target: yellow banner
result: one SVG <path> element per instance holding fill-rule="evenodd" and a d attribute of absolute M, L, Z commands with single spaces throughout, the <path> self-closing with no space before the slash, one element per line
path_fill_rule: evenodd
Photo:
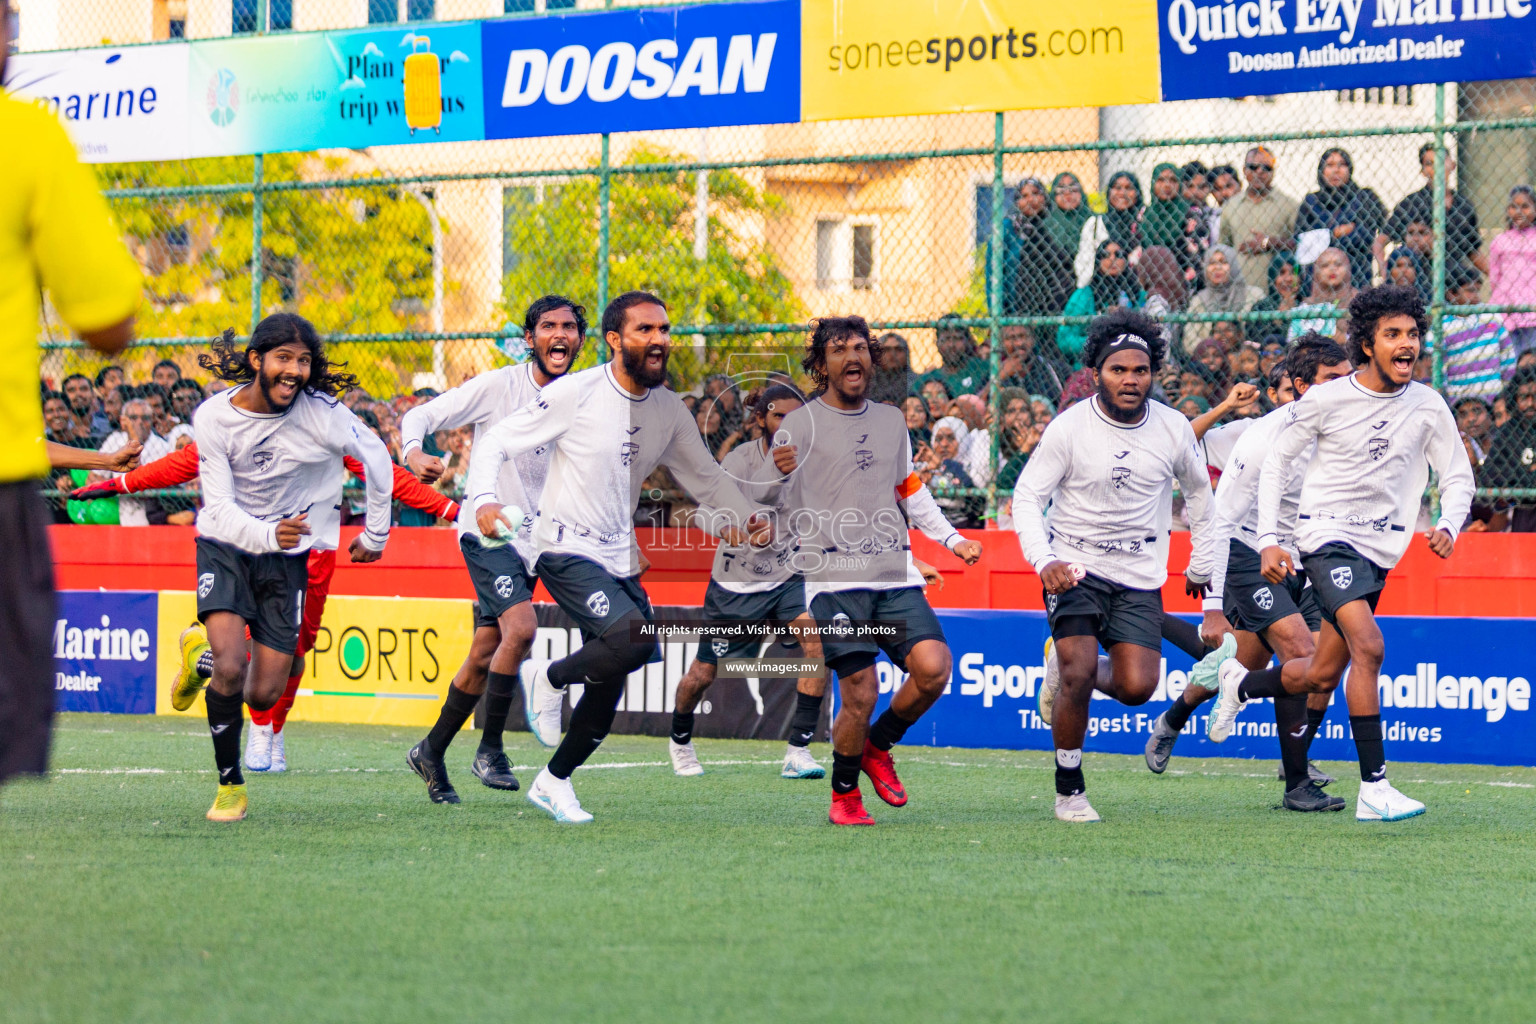
<path fill-rule="evenodd" d="M 1159 94 L 1157 3 L 1153 0 L 1083 0 L 1068 3 L 1011 0 L 803 0 L 802 121 L 951 112 L 1096 106 L 1157 102 Z"/>
<path fill-rule="evenodd" d="M 447 687 L 466 656 L 473 631 L 472 603 L 467 600 L 330 596 L 314 648 L 305 661 L 305 675 L 289 720 L 429 726 L 435 721 Z M 178 635 L 195 617 L 195 596 L 188 592 L 165 592 L 160 595 L 158 714 L 177 714 L 169 706 L 168 682 L 179 669 Z M 202 717 L 206 714 L 201 698 L 184 714 Z"/>

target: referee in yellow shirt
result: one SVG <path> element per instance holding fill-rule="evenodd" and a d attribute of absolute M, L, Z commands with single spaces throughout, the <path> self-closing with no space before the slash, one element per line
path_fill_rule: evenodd
<path fill-rule="evenodd" d="M 48 529 L 51 518 L 39 493 L 38 479 L 48 473 L 39 387 L 40 353 L 37 342 L 41 288 L 47 288 L 54 308 L 88 345 L 107 354 L 121 350 L 132 338 L 133 316 L 141 297 L 141 274 L 120 238 L 94 175 L 80 163 L 59 121 L 42 108 L 0 93 L 0 136 L 7 152 L 0 164 L 0 784 L 13 775 L 45 773 L 55 692 L 51 639 L 56 617 Z M 5 0 L 0 0 L 0 83 L 9 46 Z"/>

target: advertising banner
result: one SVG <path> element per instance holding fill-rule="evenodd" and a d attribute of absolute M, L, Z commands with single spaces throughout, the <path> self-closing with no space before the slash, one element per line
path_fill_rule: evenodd
<path fill-rule="evenodd" d="M 482 139 L 480 24 L 467 22 L 401 28 L 231 38 L 193 43 L 189 71 L 189 148 L 193 156 L 207 156 Z"/>
<path fill-rule="evenodd" d="M 102 48 L 34 54 L 14 53 L 8 59 L 5 88 L 22 98 L 34 99 L 61 118 L 85 163 L 183 159 L 188 155 L 188 72 L 190 47 L 185 43 L 150 47 Z"/>
<path fill-rule="evenodd" d="M 792 122 L 800 119 L 799 0 L 764 0 L 760 2 L 713 4 L 674 8 L 646 8 L 483 23 L 485 138 L 513 138 L 618 131 Z"/>
<path fill-rule="evenodd" d="M 973 0 L 964 4 L 940 4 L 925 0 L 804 0 L 802 118 L 806 121 L 931 113 L 1092 106 L 1157 102 L 1158 96 L 1157 31 L 1153 6 L 1143 0 L 1090 0 L 1069 4 L 1048 4 L 1030 0 Z"/>
<path fill-rule="evenodd" d="M 60 592 L 53 638 L 55 666 L 56 707 L 60 711 L 76 712 L 153 713 L 155 709 L 158 595 L 151 593 L 96 591 Z"/>
<path fill-rule="evenodd" d="M 1249 0 L 1234 3 L 1215 0 L 1158 0 L 1161 41 L 1162 96 L 1166 100 L 1256 95 L 1424 83 L 1457 82 L 1526 77 L 1536 74 L 1535 18 L 1530 0 Z"/>
<path fill-rule="evenodd" d="M 1536 676 L 1536 619 L 1457 619 L 1384 616 L 1378 619 L 1385 639 L 1386 657 L 1378 685 L 1389 761 L 1536 765 L 1536 715 L 1531 710 L 1532 678 Z M 906 737 L 907 744 L 1008 749 L 1052 749 L 1051 734 L 1036 712 L 1036 693 L 1044 674 L 1043 645 L 1048 632 L 1044 612 L 973 610 L 939 610 L 955 664 L 949 690 Z M 1191 659 L 1165 644 L 1161 680 L 1152 700 L 1140 707 L 1127 707 L 1095 693 L 1085 751 L 1142 754 L 1153 720 L 1187 687 Z M 1191 719 L 1176 748 L 1175 757 L 1245 757 L 1279 759 L 1271 700 L 1246 707 L 1231 738 L 1218 746 L 1205 740 L 1207 703 Z M 1343 691 L 1338 692 L 1312 750 L 1316 759 L 1355 761 Z M 882 709 L 903 676 L 882 657 L 879 666 Z"/>

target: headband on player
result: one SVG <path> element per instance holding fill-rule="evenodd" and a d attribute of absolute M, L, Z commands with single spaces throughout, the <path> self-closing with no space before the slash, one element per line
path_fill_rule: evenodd
<path fill-rule="evenodd" d="M 1133 349 L 1146 352 L 1150 355 L 1150 349 L 1148 344 L 1143 338 L 1134 334 L 1125 333 L 1119 335 L 1112 341 L 1103 347 L 1098 354 L 1095 369 L 1101 369 L 1104 363 L 1109 357 L 1118 352 Z"/>

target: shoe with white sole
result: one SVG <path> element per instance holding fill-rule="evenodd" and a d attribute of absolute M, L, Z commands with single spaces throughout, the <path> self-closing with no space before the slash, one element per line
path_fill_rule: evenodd
<path fill-rule="evenodd" d="M 1357 799 L 1356 819 L 1362 821 L 1397 821 L 1425 814 L 1425 805 L 1400 793 L 1385 779 L 1373 782 L 1362 782 Z"/>
<path fill-rule="evenodd" d="M 825 768 L 813 758 L 807 747 L 788 744 L 780 777 L 787 779 L 820 779 L 825 777 Z"/>
<path fill-rule="evenodd" d="M 557 779 L 546 768 L 541 771 L 528 791 L 527 800 L 547 812 L 558 822 L 575 824 L 590 823 L 594 817 L 582 808 L 569 779 Z"/>
<path fill-rule="evenodd" d="M 1047 727 L 1051 725 L 1055 699 L 1059 693 L 1061 685 L 1058 660 L 1053 637 L 1047 637 L 1044 647 L 1044 664 L 1045 674 L 1037 695 L 1037 713 Z"/>
<path fill-rule="evenodd" d="M 679 744 L 669 739 L 668 748 L 670 758 L 675 775 L 682 777 L 690 777 L 702 775 L 704 770 L 698 759 L 692 743 Z"/>
<path fill-rule="evenodd" d="M 535 738 L 545 747 L 553 747 L 559 744 L 561 737 L 561 707 L 564 697 L 564 691 L 551 686 L 548 677 L 551 660 L 525 659 L 519 669 L 519 679 L 523 690 L 526 721 Z"/>
<path fill-rule="evenodd" d="M 1222 662 L 1218 671 L 1218 692 L 1207 720 L 1207 738 L 1214 743 L 1224 742 L 1231 734 L 1236 719 L 1247 703 L 1239 697 L 1238 691 L 1247 674 L 1247 670 L 1233 657 Z"/>
<path fill-rule="evenodd" d="M 244 759 L 246 769 L 255 772 L 266 772 L 271 768 L 274 731 L 271 725 L 259 725 L 252 723 L 248 733 Z"/>
<path fill-rule="evenodd" d="M 1224 662 L 1235 657 L 1237 649 L 1237 639 L 1233 633 L 1224 633 L 1221 644 L 1192 667 L 1188 679 L 1188 686 L 1209 690 L 1218 689 L 1219 669 Z"/>
<path fill-rule="evenodd" d="M 1085 793 L 1078 793 L 1070 796 L 1056 795 L 1054 812 L 1057 819 L 1065 822 L 1080 823 L 1092 823 L 1101 821 L 1099 814 L 1090 806 Z"/>
<path fill-rule="evenodd" d="M 269 773 L 276 773 L 285 772 L 287 768 L 285 745 L 285 731 L 275 731 L 272 735 Z"/>
<path fill-rule="evenodd" d="M 1157 774 L 1162 774 L 1166 769 L 1178 737 L 1179 733 L 1167 725 L 1164 712 L 1154 721 L 1151 733 L 1144 749 L 1144 757 L 1149 770 Z"/>

